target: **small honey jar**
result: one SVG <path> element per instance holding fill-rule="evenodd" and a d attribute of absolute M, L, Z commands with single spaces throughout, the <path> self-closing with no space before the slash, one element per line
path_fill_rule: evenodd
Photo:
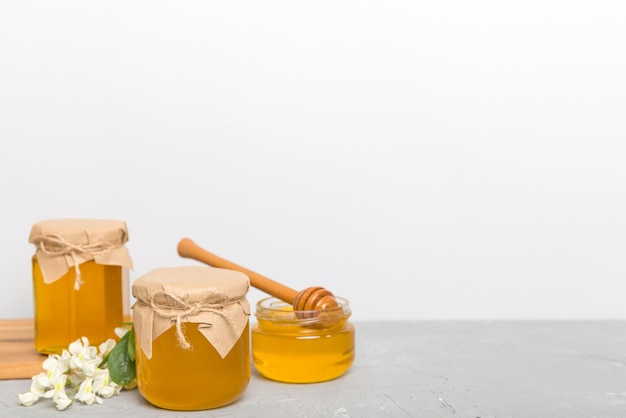
<path fill-rule="evenodd" d="M 76 219 L 59 219 L 39 222 L 32 226 L 29 239 L 36 247 L 36 253 L 32 258 L 33 291 L 34 297 L 35 349 L 43 354 L 60 353 L 73 341 L 83 336 L 87 337 L 91 344 L 98 344 L 116 336 L 114 330 L 130 320 L 128 270 L 133 265 L 130 256 L 124 245 L 129 238 L 125 222 L 112 220 Z"/>
<path fill-rule="evenodd" d="M 250 309 L 246 296 L 249 286 L 249 279 L 245 274 L 231 270 L 201 266 L 188 266 L 155 269 L 136 280 L 131 289 L 137 301 L 133 307 L 133 317 L 136 339 L 137 386 L 142 396 L 150 403 L 161 408 L 173 410 L 200 410 L 216 408 L 231 403 L 239 398 L 248 386 L 250 375 L 250 344 L 249 321 Z"/>
<path fill-rule="evenodd" d="M 272 380 L 290 383 L 311 383 L 332 380 L 344 374 L 350 367 L 354 359 L 355 331 L 353 326 L 348 320 L 351 313 L 348 300 L 337 297 L 338 307 L 320 311 L 294 311 L 292 305 L 275 298 L 266 298 L 259 301 L 256 306 L 257 323 L 252 329 L 252 348 L 254 365 L 261 375 Z"/>

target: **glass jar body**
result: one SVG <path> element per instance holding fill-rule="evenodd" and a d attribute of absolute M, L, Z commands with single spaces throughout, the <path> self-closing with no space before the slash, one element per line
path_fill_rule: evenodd
<path fill-rule="evenodd" d="M 152 342 L 152 357 L 148 360 L 138 343 L 136 360 L 137 372 L 137 386 L 142 396 L 150 403 L 161 408 L 173 410 L 200 410 L 216 408 L 232 403 L 240 397 L 247 387 L 250 379 L 250 338 L 249 325 L 246 325 L 241 335 L 228 354 L 223 359 L 198 329 L 198 324 L 185 323 L 185 338 L 191 345 L 191 349 L 185 350 L 180 347 L 177 340 L 175 327 L 170 328 Z"/>
<path fill-rule="evenodd" d="M 354 327 L 348 320 L 350 313 L 348 301 L 337 297 L 340 306 L 338 310 L 332 314 L 334 318 L 327 316 L 311 319 L 316 313 L 294 312 L 291 306 L 274 298 L 267 298 L 258 302 L 256 312 L 257 322 L 252 331 L 252 345 L 254 365 L 261 375 L 272 380 L 290 383 L 311 383 L 332 380 L 344 374 L 351 367 L 354 357 L 355 335 Z"/>
<path fill-rule="evenodd" d="M 75 270 L 71 267 L 65 275 L 51 283 L 45 284 L 36 255 L 32 257 L 35 328 L 35 349 L 41 353 L 48 354 L 54 353 L 60 354 L 70 343 L 83 336 L 87 337 L 92 345 L 100 344 L 110 338 L 117 339 L 114 330 L 130 320 L 128 269 L 124 267 L 98 264 L 91 260 L 79 265 L 82 283 L 78 290 L 74 289 L 75 279 Z"/>

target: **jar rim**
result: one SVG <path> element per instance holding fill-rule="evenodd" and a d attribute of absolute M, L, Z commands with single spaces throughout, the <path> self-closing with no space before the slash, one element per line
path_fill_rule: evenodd
<path fill-rule="evenodd" d="M 351 313 L 349 302 L 346 298 L 334 296 L 339 306 L 328 309 L 322 311 L 316 310 L 298 311 L 294 310 L 292 305 L 275 297 L 267 297 L 262 299 L 257 302 L 255 316 L 260 320 L 270 321 L 274 323 L 292 324 L 295 323 L 302 325 L 311 325 L 321 321 L 327 321 L 335 319 L 348 318 Z M 323 311 L 323 315 L 319 314 Z"/>

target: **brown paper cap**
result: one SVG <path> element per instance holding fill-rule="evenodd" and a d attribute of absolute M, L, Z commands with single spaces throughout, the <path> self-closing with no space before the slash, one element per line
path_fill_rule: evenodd
<path fill-rule="evenodd" d="M 250 310 L 246 295 L 249 288 L 249 279 L 245 274 L 235 271 L 205 266 L 185 266 L 155 269 L 135 280 L 132 287 L 132 292 L 137 301 L 133 307 L 133 320 L 137 337 L 141 348 L 148 358 L 152 358 L 152 341 L 176 324 L 176 316 L 180 316 L 180 321 L 200 324 L 199 329 L 209 343 L 213 345 L 222 358 L 226 356 L 241 335 L 249 319 Z"/>
<path fill-rule="evenodd" d="M 38 222 L 32 227 L 29 238 L 29 242 L 37 246 L 36 255 L 45 283 L 52 283 L 64 275 L 76 263 L 81 264 L 87 261 L 94 260 L 97 264 L 113 265 L 132 268 L 132 261 L 128 252 L 124 245 L 128 240 L 128 235 L 126 222 L 117 220 L 83 219 L 57 219 Z M 55 243 L 64 242 L 62 248 L 57 244 L 49 245 L 52 239 Z M 43 248 L 54 250 L 46 252 Z M 97 245 L 101 247 L 96 250 Z"/>

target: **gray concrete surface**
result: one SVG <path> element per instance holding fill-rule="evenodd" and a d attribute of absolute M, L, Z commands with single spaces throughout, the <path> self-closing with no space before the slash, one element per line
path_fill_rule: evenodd
<path fill-rule="evenodd" d="M 122 416 L 145 417 L 173 417 L 196 416 L 219 417 L 459 417 L 484 418 L 527 417 L 570 418 L 585 417 L 608 418 L 626 418 L 626 321 L 594 322 L 509 322 L 501 321 L 479 322 L 367 322 L 355 323 L 357 331 L 357 355 L 354 365 L 346 375 L 334 381 L 305 385 L 282 384 L 264 379 L 254 372 L 248 389 L 241 399 L 229 406 L 210 411 L 182 412 L 160 410 L 147 404 L 136 390 L 124 392 L 119 396 L 105 400 L 104 405 L 88 406 L 77 404 L 62 412 L 57 412 L 50 401 L 45 400 L 31 407 L 18 406 L 17 393 L 28 391 L 30 380 L 0 381 L 0 417 L 70 417 L 74 416 L 97 417 Z"/>

